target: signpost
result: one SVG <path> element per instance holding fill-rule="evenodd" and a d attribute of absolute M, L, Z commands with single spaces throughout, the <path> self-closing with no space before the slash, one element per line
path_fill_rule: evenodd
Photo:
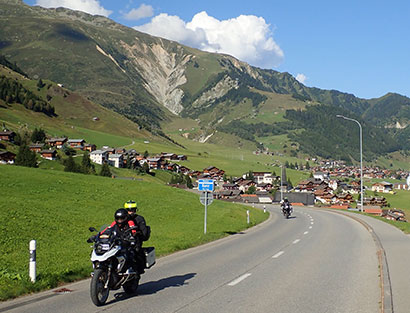
<path fill-rule="evenodd" d="M 203 191 L 201 195 L 200 196 L 200 202 L 205 206 L 204 225 L 204 234 L 206 234 L 207 230 L 207 206 L 212 203 L 213 199 L 214 184 L 214 180 L 210 179 L 200 179 L 198 182 L 198 189 L 199 191 Z"/>

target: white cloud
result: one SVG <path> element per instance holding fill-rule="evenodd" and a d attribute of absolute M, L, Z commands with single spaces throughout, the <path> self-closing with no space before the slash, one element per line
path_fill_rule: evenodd
<path fill-rule="evenodd" d="M 303 84 L 304 84 L 307 79 L 308 79 L 304 74 L 298 73 L 295 78 L 296 78 L 296 80 Z"/>
<path fill-rule="evenodd" d="M 262 17 L 258 17 L 251 15 L 241 15 L 238 17 L 221 21 L 209 15 L 204 11 L 195 15 L 191 21 L 187 23 L 177 16 L 171 16 L 164 13 L 154 17 L 151 22 L 141 26 L 133 27 L 137 30 L 168 39 L 173 40 L 192 47 L 211 52 L 215 52 L 229 54 L 252 65 L 264 68 L 268 68 L 277 67 L 282 61 L 284 57 L 284 53 L 274 40 L 270 26 Z"/>
<path fill-rule="evenodd" d="M 125 14 L 124 13 L 124 18 L 128 20 L 137 20 L 153 16 L 154 12 L 153 7 L 149 5 L 143 4 L 141 4 L 139 8 L 130 10 L 131 11 Z"/>
<path fill-rule="evenodd" d="M 37 0 L 36 5 L 48 8 L 54 8 L 63 7 L 68 8 L 74 10 L 82 11 L 94 15 L 100 15 L 108 17 L 113 11 L 107 10 L 101 6 L 98 0 Z"/>

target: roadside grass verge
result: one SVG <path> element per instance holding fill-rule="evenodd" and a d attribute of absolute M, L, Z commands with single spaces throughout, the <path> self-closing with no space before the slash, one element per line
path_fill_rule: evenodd
<path fill-rule="evenodd" d="M 137 201 L 140 213 L 152 228 L 152 236 L 145 246 L 155 246 L 158 257 L 180 250 L 199 245 L 240 231 L 261 222 L 268 217 L 263 211 L 237 204 L 233 204 L 215 200 L 208 208 L 207 234 L 203 235 L 203 219 L 204 207 L 200 204 L 198 195 L 186 191 L 165 186 L 161 183 L 136 180 L 123 180 L 51 170 L 2 165 L 0 169 L 0 188 L 2 192 L 0 207 L 1 230 L 0 243 L 0 300 L 4 300 L 24 294 L 54 287 L 63 282 L 68 282 L 87 277 L 93 269 L 89 258 L 91 249 L 85 240 L 91 235 L 87 227 L 93 226 L 99 229 L 101 225 L 112 223 L 114 211 L 122 206 L 125 201 L 132 199 Z M 37 240 L 37 282 L 33 284 L 28 279 L 28 246 L 31 239 Z M 249 208 L 251 212 L 251 224 L 246 224 L 246 212 Z"/>

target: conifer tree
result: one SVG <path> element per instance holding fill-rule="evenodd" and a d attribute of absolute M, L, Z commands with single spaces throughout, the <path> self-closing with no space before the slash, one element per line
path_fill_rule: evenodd
<path fill-rule="evenodd" d="M 40 128 L 40 129 L 35 128 L 31 136 L 31 140 L 33 143 L 40 142 L 44 143 L 46 138 L 46 134 L 44 130 Z"/>
<path fill-rule="evenodd" d="M 20 147 L 15 160 L 15 164 L 18 165 L 29 167 L 37 167 L 36 155 L 35 152 L 31 151 L 28 146 L 24 143 L 20 146 Z"/>
<path fill-rule="evenodd" d="M 64 166 L 64 171 L 69 172 L 79 172 L 79 168 L 77 164 L 75 163 L 74 158 L 70 155 L 64 162 L 65 168 Z"/>
<path fill-rule="evenodd" d="M 187 188 L 192 189 L 193 187 L 192 181 L 189 175 L 186 175 L 186 184 Z"/>
<path fill-rule="evenodd" d="M 104 163 L 102 166 L 100 173 L 100 176 L 111 177 L 112 175 L 112 174 L 107 163 Z"/>
<path fill-rule="evenodd" d="M 145 162 L 142 167 L 142 172 L 145 173 L 149 173 L 149 166 L 147 162 Z"/>
<path fill-rule="evenodd" d="M 85 174 L 88 174 L 95 173 L 95 168 L 93 164 L 92 165 L 91 160 L 88 153 L 84 153 L 81 164 L 81 172 Z"/>

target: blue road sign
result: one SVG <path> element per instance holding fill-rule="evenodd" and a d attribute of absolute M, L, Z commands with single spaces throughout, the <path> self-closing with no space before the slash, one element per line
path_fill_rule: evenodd
<path fill-rule="evenodd" d="M 198 190 L 201 191 L 206 191 L 213 192 L 214 190 L 214 180 L 210 179 L 200 179 L 198 182 Z"/>

